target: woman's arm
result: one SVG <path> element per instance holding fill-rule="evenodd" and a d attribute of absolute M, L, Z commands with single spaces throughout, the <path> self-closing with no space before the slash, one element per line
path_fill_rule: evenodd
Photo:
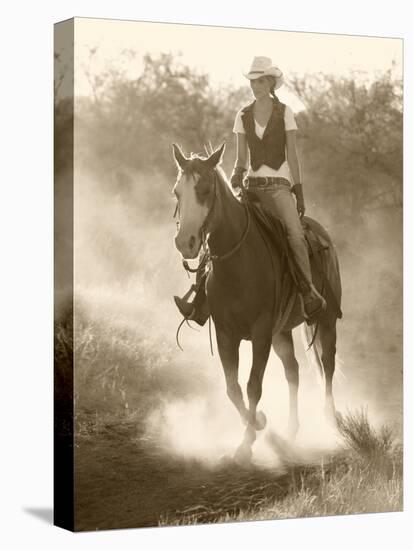
<path fill-rule="evenodd" d="M 297 203 L 297 210 L 301 218 L 305 212 L 305 207 L 300 170 L 300 165 L 299 163 L 296 145 L 296 130 L 290 130 L 286 132 L 286 147 L 287 159 L 294 185 L 292 189 L 296 197 Z"/>
<path fill-rule="evenodd" d="M 293 184 L 301 184 L 300 168 L 297 151 L 296 144 L 296 130 L 290 130 L 286 132 L 286 147 L 287 159 L 293 181 Z"/>
<path fill-rule="evenodd" d="M 245 133 L 237 133 L 237 157 L 235 167 L 241 167 L 246 169 L 248 160 L 248 151 L 246 135 Z"/>

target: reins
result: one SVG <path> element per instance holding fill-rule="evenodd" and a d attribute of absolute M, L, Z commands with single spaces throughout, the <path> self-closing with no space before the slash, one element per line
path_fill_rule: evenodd
<path fill-rule="evenodd" d="M 249 232 L 251 221 L 251 215 L 247 202 L 241 201 L 246 211 L 247 219 L 246 227 L 241 238 L 227 253 L 220 255 L 211 253 L 208 244 L 208 239 L 206 235 L 206 230 L 209 222 L 213 214 L 217 200 L 217 175 L 214 170 L 214 196 L 212 205 L 201 227 L 201 234 L 202 244 L 209 260 L 219 262 L 228 259 L 238 251 L 244 243 Z"/>

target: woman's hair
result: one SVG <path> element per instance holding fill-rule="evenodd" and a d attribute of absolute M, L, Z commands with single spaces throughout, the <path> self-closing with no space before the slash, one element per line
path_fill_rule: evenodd
<path fill-rule="evenodd" d="M 266 77 L 269 82 L 271 86 L 270 90 L 270 94 L 274 99 L 276 98 L 275 93 L 275 89 L 276 81 L 275 77 L 268 75 Z"/>

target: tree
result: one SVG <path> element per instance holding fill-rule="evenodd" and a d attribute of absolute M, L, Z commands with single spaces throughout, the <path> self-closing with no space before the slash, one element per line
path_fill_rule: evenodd
<path fill-rule="evenodd" d="M 370 83 L 356 76 L 338 79 L 331 76 L 316 75 L 294 80 L 295 89 L 305 100 L 309 108 L 301 117 L 301 125 L 304 141 L 303 146 L 306 157 L 314 164 L 315 159 L 320 179 L 324 183 L 322 191 L 333 203 L 333 193 L 339 199 L 349 215 L 358 210 L 367 210 L 373 208 L 401 207 L 402 187 L 402 93 L 401 82 L 394 77 L 393 71 L 389 70 Z"/>

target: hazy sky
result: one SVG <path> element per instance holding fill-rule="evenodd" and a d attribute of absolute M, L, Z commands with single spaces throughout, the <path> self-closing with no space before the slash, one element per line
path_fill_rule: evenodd
<path fill-rule="evenodd" d="M 182 53 L 180 61 L 209 74 L 212 83 L 232 83 L 237 86 L 247 83 L 241 72 L 247 71 L 254 55 L 268 55 L 283 70 L 286 77 L 292 72 L 300 74 L 322 71 L 337 74 L 347 74 L 351 70 L 362 70 L 373 76 L 375 71 L 388 69 L 394 60 L 397 73 L 402 74 L 402 40 L 389 38 L 361 37 L 266 30 L 157 23 L 81 18 L 76 18 L 75 39 L 75 60 L 77 64 L 76 79 L 77 93 L 88 94 L 90 90 L 82 69 L 88 61 L 90 48 L 99 47 L 94 57 L 92 71 L 97 72 L 108 66 L 116 67 L 119 63 L 119 54 L 127 48 L 137 51 L 137 59 L 124 65 L 131 77 L 137 77 L 142 69 L 142 54 L 149 52 L 155 54 L 162 52 Z M 277 23 L 269 21 L 274 27 Z"/>

